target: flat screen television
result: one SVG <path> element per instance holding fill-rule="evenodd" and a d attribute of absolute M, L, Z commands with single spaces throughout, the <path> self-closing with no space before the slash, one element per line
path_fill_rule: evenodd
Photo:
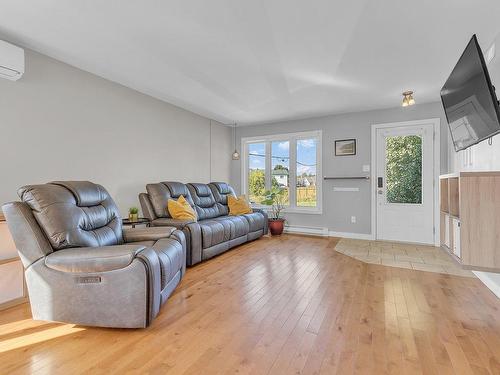
<path fill-rule="evenodd" d="M 446 115 L 455 149 L 457 151 L 463 150 L 488 138 L 500 132 L 500 117 L 498 100 L 495 93 L 495 89 L 492 85 L 482 51 L 474 34 L 455 67 L 441 90 L 441 99 Z"/>

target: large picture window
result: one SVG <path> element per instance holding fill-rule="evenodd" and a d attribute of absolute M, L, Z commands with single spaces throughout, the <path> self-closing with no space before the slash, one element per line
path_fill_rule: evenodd
<path fill-rule="evenodd" d="M 246 138 L 242 138 L 243 160 L 242 181 L 243 193 L 247 195 L 254 206 L 259 206 L 264 199 L 265 191 L 275 187 L 286 190 L 287 211 L 292 212 L 321 213 L 321 131 L 300 133 L 275 135 L 271 136 Z"/>
<path fill-rule="evenodd" d="M 250 167 L 247 171 L 248 179 L 248 197 L 251 202 L 261 202 L 264 198 L 264 193 L 266 189 L 265 163 L 266 163 L 266 143 L 253 143 L 248 145 L 248 163 Z"/>

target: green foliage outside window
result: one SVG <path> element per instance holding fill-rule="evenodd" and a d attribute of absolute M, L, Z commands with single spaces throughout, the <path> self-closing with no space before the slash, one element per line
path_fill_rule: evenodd
<path fill-rule="evenodd" d="M 401 203 L 418 204 L 422 203 L 422 138 L 419 136 L 397 136 L 386 138 L 386 173 L 387 203 Z"/>
<path fill-rule="evenodd" d="M 264 170 L 258 169 L 251 169 L 249 172 L 249 180 L 248 184 L 249 188 L 249 197 L 248 197 L 251 202 L 259 202 L 265 198 L 264 194 L 266 190 L 265 187 L 265 174 Z"/>
<path fill-rule="evenodd" d="M 249 172 L 249 179 L 248 183 L 249 189 L 249 198 L 251 202 L 259 203 L 265 199 L 265 194 L 266 190 L 265 185 L 265 171 L 261 169 L 251 169 Z M 271 181 L 272 189 L 277 189 L 281 188 L 278 182 L 274 176 L 272 176 Z M 275 167 L 275 170 L 288 170 L 288 169 L 280 165 Z M 286 197 L 288 197 L 288 188 L 286 188 Z M 288 198 L 285 199 L 288 200 Z"/>

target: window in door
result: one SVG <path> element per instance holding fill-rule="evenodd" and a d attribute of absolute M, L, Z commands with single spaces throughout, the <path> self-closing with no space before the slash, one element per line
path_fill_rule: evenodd
<path fill-rule="evenodd" d="M 406 135 L 404 136 L 392 136 L 386 138 L 386 195 L 387 203 L 412 204 L 422 204 L 422 140 L 421 136 L 415 135 Z"/>

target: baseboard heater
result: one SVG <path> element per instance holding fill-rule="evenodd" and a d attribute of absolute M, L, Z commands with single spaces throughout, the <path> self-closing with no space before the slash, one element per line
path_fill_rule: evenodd
<path fill-rule="evenodd" d="M 285 225 L 285 227 L 284 231 L 287 233 L 306 234 L 310 235 L 325 236 L 325 237 L 329 235 L 329 233 L 328 228 L 320 227 L 298 226 L 289 225 Z"/>

